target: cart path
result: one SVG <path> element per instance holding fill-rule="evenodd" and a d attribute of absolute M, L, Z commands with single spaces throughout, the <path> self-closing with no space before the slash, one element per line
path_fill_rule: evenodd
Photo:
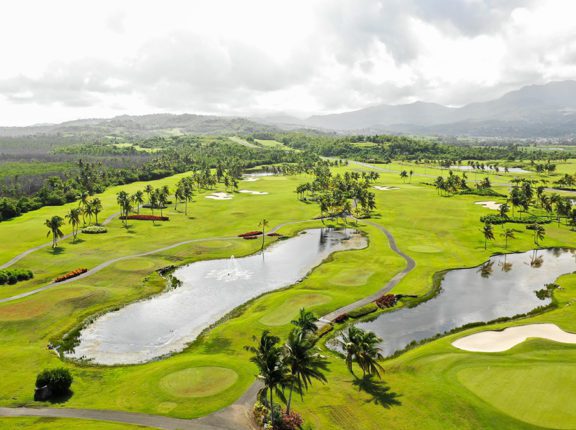
<path fill-rule="evenodd" d="M 406 267 L 389 280 L 380 290 L 362 299 L 340 308 L 324 316 L 319 319 L 318 326 L 322 327 L 332 321 L 338 316 L 351 311 L 355 309 L 366 305 L 376 300 L 384 294 L 389 292 L 393 288 L 409 273 L 416 267 L 416 261 L 400 250 L 397 245 L 394 237 L 386 228 L 379 224 L 365 220 L 361 221 L 376 228 L 386 235 L 391 249 L 395 253 L 403 258 L 406 262 Z"/>
<path fill-rule="evenodd" d="M 104 262 L 100 264 L 80 275 L 61 282 L 53 282 L 47 285 L 19 294 L 5 298 L 0 299 L 0 304 L 24 298 L 46 290 L 56 286 L 62 285 L 88 277 L 120 261 L 135 258 L 147 256 L 163 252 L 187 244 L 207 241 L 222 240 L 239 240 L 243 239 L 236 236 L 230 237 L 215 237 L 192 239 L 180 242 L 157 249 L 141 253 L 118 257 Z M 274 233 L 283 227 L 287 225 L 311 222 L 316 220 L 303 220 L 298 221 L 290 221 L 277 225 L 266 233 Z M 36 250 L 50 245 L 50 243 L 29 250 L 17 257 L 18 260 L 13 259 L 11 265 L 15 262 Z M 107 219 L 109 223 L 118 214 L 114 214 Z"/>
<path fill-rule="evenodd" d="M 28 255 L 38 250 L 51 246 L 53 242 L 49 242 L 29 249 L 13 258 L 7 262 L 0 266 L 0 270 L 7 268 L 16 263 Z M 101 224 L 103 226 L 108 224 L 115 218 L 120 215 L 120 211 L 111 215 L 104 220 Z M 74 234 L 70 233 L 63 236 L 59 241 L 65 240 L 73 236 Z"/>
<path fill-rule="evenodd" d="M 148 414 L 108 410 L 61 408 L 40 408 L 22 407 L 12 408 L 0 407 L 0 417 L 23 417 L 30 416 L 64 418 L 73 418 L 122 423 L 169 430 L 256 430 L 250 418 L 252 408 L 262 384 L 256 380 L 236 402 L 229 406 L 204 417 L 188 420 Z M 416 264 L 414 260 L 399 249 L 393 236 L 388 230 L 379 224 L 366 220 L 362 221 L 376 228 L 386 235 L 391 249 L 406 261 L 406 267 L 389 281 L 377 292 L 365 298 L 336 310 L 320 318 L 318 325 L 322 326 L 333 320 L 336 316 L 372 302 L 383 294 L 388 292 L 395 286 L 410 272 L 415 268 Z M 273 228 L 269 232 L 275 232 L 285 225 L 309 222 L 314 220 L 296 221 L 283 223 Z M 168 247 L 141 255 L 147 255 L 181 245 L 175 244 Z M 135 256 L 125 256 L 113 261 L 117 261 Z M 213 239 L 196 239 L 185 243 L 203 240 L 215 240 Z"/>

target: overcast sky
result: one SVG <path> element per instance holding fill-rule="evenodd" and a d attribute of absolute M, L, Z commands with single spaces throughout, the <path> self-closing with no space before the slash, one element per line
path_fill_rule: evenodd
<path fill-rule="evenodd" d="M 405 103 L 419 100 L 458 105 L 492 98 L 524 85 L 576 78 L 576 0 L 262 0 L 106 1 L 20 0 L 0 3 L 0 125 L 24 125 L 82 118 L 158 112 L 254 115 L 281 112 L 301 115 L 345 111 L 382 103 Z"/>

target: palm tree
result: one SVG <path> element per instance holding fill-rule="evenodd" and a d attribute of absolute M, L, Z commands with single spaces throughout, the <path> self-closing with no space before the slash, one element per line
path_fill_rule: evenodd
<path fill-rule="evenodd" d="M 486 222 L 482 230 L 485 240 L 485 249 L 487 249 L 487 241 L 489 240 L 493 240 L 495 239 L 494 232 L 492 225 L 493 224 L 487 223 Z"/>
<path fill-rule="evenodd" d="M 284 397 L 283 390 L 288 380 L 289 375 L 289 371 L 283 359 L 282 348 L 278 346 L 280 340 L 278 337 L 271 335 L 269 331 L 264 330 L 259 340 L 257 337 L 253 337 L 254 342 L 258 342 L 256 346 L 244 346 L 245 349 L 253 354 L 250 360 L 258 367 L 259 374 L 257 376 L 264 384 L 263 390 L 259 393 L 259 397 L 264 398 L 269 394 L 270 418 L 271 422 L 273 418 L 274 405 L 273 398 L 274 393 L 282 400 Z"/>
<path fill-rule="evenodd" d="M 60 228 L 62 227 L 64 220 L 59 216 L 52 216 L 54 217 L 45 220 L 45 225 L 49 230 L 47 236 L 52 235 L 52 248 L 55 248 L 59 239 L 63 237 L 64 235 Z"/>
<path fill-rule="evenodd" d="M 404 183 L 406 179 L 409 175 L 407 171 L 406 170 L 402 170 L 400 174 L 401 179 L 402 179 Z"/>
<path fill-rule="evenodd" d="M 123 217 L 124 224 L 127 228 L 127 218 L 130 211 L 132 208 L 130 201 L 131 202 L 130 198 L 127 192 L 123 191 L 120 191 L 117 195 L 117 201 L 120 206 L 121 210 L 121 217 Z"/>
<path fill-rule="evenodd" d="M 268 226 L 269 222 L 267 219 L 262 219 L 262 220 L 259 224 L 260 227 L 262 227 L 262 242 L 261 251 L 263 252 L 264 247 L 265 243 L 265 237 L 266 233 L 265 232 L 265 228 Z"/>
<path fill-rule="evenodd" d="M 506 229 L 502 234 L 501 232 L 501 236 L 505 238 L 505 249 L 507 249 L 509 239 L 515 239 L 515 230 L 511 229 Z"/>
<path fill-rule="evenodd" d="M 296 320 L 292 320 L 291 323 L 298 328 L 305 334 L 316 333 L 318 329 L 316 323 L 318 319 L 313 312 L 309 311 L 308 312 L 305 308 L 301 308 L 299 312 L 298 318 Z"/>
<path fill-rule="evenodd" d="M 293 391 L 296 386 L 302 397 L 303 390 L 307 390 L 313 379 L 326 382 L 326 378 L 322 371 L 327 371 L 327 362 L 324 356 L 321 355 L 315 344 L 317 339 L 307 336 L 303 331 L 298 328 L 294 328 L 290 333 L 284 347 L 284 360 L 290 371 L 290 390 L 287 405 L 286 413 L 289 414 L 291 405 Z"/>
<path fill-rule="evenodd" d="M 365 331 L 352 325 L 348 330 L 347 334 L 343 334 L 342 338 L 339 342 L 346 355 L 346 363 L 350 372 L 354 375 L 353 368 L 353 363 L 356 362 L 362 370 L 364 379 L 367 375 L 376 375 L 381 379 L 380 371 L 384 371 L 382 367 L 378 362 L 379 359 L 383 358 L 378 345 L 382 340 L 376 336 L 373 332 Z"/>
<path fill-rule="evenodd" d="M 152 204 L 151 199 L 152 194 L 154 190 L 154 188 L 149 184 L 145 187 L 144 191 L 148 196 L 148 202 L 150 205 Z"/>
<path fill-rule="evenodd" d="M 71 208 L 69 212 L 65 217 L 68 219 L 68 223 L 72 225 L 72 231 L 74 240 L 76 240 L 78 232 L 78 226 L 80 222 L 80 218 L 82 211 L 80 208 Z"/>
<path fill-rule="evenodd" d="M 136 206 L 137 210 L 138 215 L 139 214 L 140 208 L 140 206 L 144 204 L 144 194 L 142 191 L 138 190 L 132 197 L 132 200 Z"/>
<path fill-rule="evenodd" d="M 544 241 L 546 232 L 544 227 L 541 225 L 537 223 L 531 225 L 531 227 L 534 233 L 534 242 L 538 247 L 540 243 L 540 241 Z"/>
<path fill-rule="evenodd" d="M 92 203 L 92 201 L 88 201 L 84 204 L 83 213 L 83 214 L 88 216 L 88 220 L 89 224 L 92 224 L 91 220 L 92 216 L 94 213 L 94 209 Z"/>
<path fill-rule="evenodd" d="M 159 207 L 161 214 L 162 217 L 163 215 L 163 209 L 165 208 L 168 201 L 168 195 L 165 188 L 161 189 L 158 189 L 155 191 L 157 203 Z"/>
<path fill-rule="evenodd" d="M 103 208 L 102 203 L 100 199 L 96 197 L 91 202 L 92 211 L 95 216 L 95 222 L 97 226 L 98 224 L 98 215 L 102 210 Z"/>
<path fill-rule="evenodd" d="M 185 215 L 187 215 L 187 210 L 189 200 L 190 201 L 192 201 L 193 195 L 193 190 L 192 183 L 188 183 L 184 188 L 183 190 L 183 194 L 185 201 Z"/>

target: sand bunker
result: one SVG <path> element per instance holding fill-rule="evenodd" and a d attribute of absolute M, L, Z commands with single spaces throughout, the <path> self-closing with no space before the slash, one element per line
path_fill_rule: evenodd
<path fill-rule="evenodd" d="M 373 188 L 374 188 L 381 191 L 395 190 L 399 189 L 398 187 L 380 186 L 373 186 Z"/>
<path fill-rule="evenodd" d="M 210 195 L 206 196 L 207 199 L 220 200 L 229 200 L 233 198 L 234 197 L 230 194 L 223 192 L 215 192 L 217 193 L 213 193 Z"/>
<path fill-rule="evenodd" d="M 452 345 L 462 350 L 478 352 L 500 352 L 505 351 L 513 347 L 529 338 L 541 338 L 563 343 L 572 343 L 576 344 L 576 334 L 570 333 L 564 331 L 554 324 L 532 324 L 528 325 L 507 328 L 502 331 L 485 331 L 461 338 L 453 342 Z"/>
<path fill-rule="evenodd" d="M 242 193 L 256 195 L 263 195 L 270 194 L 267 192 L 255 191 L 251 190 L 241 190 L 238 192 Z"/>
<path fill-rule="evenodd" d="M 499 210 L 501 206 L 501 204 L 497 203 L 494 201 L 481 201 L 479 202 L 475 202 L 476 205 L 480 205 L 488 209 L 497 210 Z"/>
<path fill-rule="evenodd" d="M 259 180 L 259 178 L 255 177 L 245 177 L 247 178 L 243 178 L 242 180 L 248 182 L 254 182 Z"/>

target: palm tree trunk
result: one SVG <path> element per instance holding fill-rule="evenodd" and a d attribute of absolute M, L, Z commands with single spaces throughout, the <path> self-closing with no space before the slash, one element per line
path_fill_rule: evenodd
<path fill-rule="evenodd" d="M 290 412 L 292 397 L 294 385 L 294 381 L 292 381 L 292 384 L 291 384 L 289 396 L 287 404 L 286 414 L 289 414 Z"/>
<path fill-rule="evenodd" d="M 273 423 L 273 416 L 274 412 L 273 401 L 273 396 L 272 387 L 270 387 L 270 422 Z"/>

